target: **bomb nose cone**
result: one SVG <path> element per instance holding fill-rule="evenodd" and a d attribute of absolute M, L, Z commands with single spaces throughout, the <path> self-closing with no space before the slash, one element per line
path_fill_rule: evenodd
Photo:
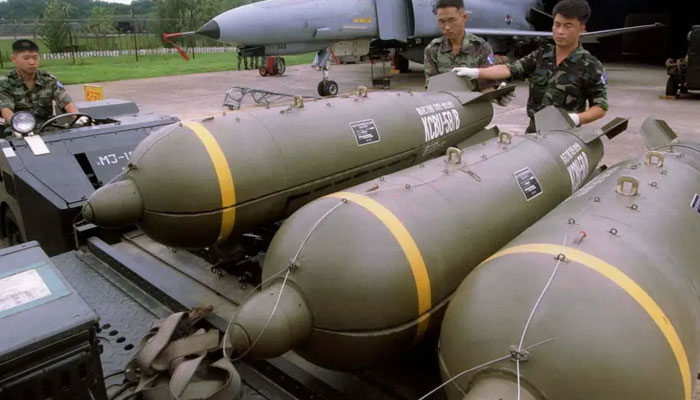
<path fill-rule="evenodd" d="M 83 216 L 87 221 L 107 229 L 115 229 L 125 227 L 133 224 L 141 217 L 142 211 L 142 203 L 138 189 L 132 180 L 129 179 L 122 181 L 106 185 L 94 192 L 88 199 L 82 210 Z"/>
<path fill-rule="evenodd" d="M 256 359 L 264 359 L 278 357 L 295 347 L 310 335 L 312 326 L 311 315 L 304 299 L 294 285 L 288 282 L 282 288 L 282 282 L 278 282 L 265 289 L 253 296 L 240 307 L 229 333 L 232 346 L 238 354 L 246 354 Z"/>
<path fill-rule="evenodd" d="M 475 400 L 510 399 L 535 400 L 537 399 L 523 387 L 520 388 L 520 396 L 518 396 L 518 385 L 516 381 L 500 378 L 483 378 L 476 383 L 463 398 L 463 400 Z"/>
<path fill-rule="evenodd" d="M 209 21 L 196 31 L 196 33 L 205 36 L 212 38 L 219 41 L 220 35 L 220 25 L 213 19 Z"/>

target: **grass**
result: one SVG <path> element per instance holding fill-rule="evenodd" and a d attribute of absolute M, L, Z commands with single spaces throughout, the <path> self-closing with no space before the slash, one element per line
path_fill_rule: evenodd
<path fill-rule="evenodd" d="M 139 56 L 139 62 L 136 62 L 134 56 L 77 58 L 74 65 L 71 60 L 42 60 L 40 69 L 47 70 L 56 76 L 65 84 L 74 84 L 132 79 L 200 73 L 221 71 L 236 70 L 238 65 L 236 52 L 222 53 L 196 54 L 195 58 L 185 61 L 179 54 Z M 287 66 L 300 64 L 311 63 L 314 56 L 312 52 L 304 55 L 285 56 Z M 1 74 L 9 72 L 14 66 L 6 61 L 5 68 L 0 69 Z M 5 49 L 2 49 L 4 55 Z"/>

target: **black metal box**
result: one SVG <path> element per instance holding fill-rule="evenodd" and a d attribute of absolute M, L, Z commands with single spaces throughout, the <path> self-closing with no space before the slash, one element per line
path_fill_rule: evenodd
<path fill-rule="evenodd" d="M 98 350 L 96 332 L 99 317 L 85 302 L 56 268 L 36 241 L 0 250 L 0 400 L 72 399 L 99 400 L 106 398 L 102 369 Z"/>

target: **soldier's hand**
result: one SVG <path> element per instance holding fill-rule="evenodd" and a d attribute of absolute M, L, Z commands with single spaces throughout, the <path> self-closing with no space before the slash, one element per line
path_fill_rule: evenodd
<path fill-rule="evenodd" d="M 75 127 L 82 127 L 86 125 L 89 121 L 89 120 L 86 116 L 82 116 L 78 118 L 73 125 Z"/>
<path fill-rule="evenodd" d="M 452 72 L 454 72 L 459 76 L 464 77 L 468 77 L 472 79 L 477 79 L 479 76 L 479 70 L 476 68 L 458 67 L 452 68 Z"/>
<path fill-rule="evenodd" d="M 579 115 L 576 113 L 570 113 L 569 116 L 572 120 L 577 128 L 578 127 L 581 125 Z"/>
<path fill-rule="evenodd" d="M 508 105 L 515 97 L 515 91 L 512 91 L 495 100 L 497 101 L 496 102 L 499 106 L 504 107 Z M 497 89 L 501 89 L 507 86 L 505 82 L 502 82 L 497 88 Z"/>

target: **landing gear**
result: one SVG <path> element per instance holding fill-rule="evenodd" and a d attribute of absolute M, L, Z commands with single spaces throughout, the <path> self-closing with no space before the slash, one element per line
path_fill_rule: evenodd
<path fill-rule="evenodd" d="M 317 90 L 320 96 L 333 96 L 337 95 L 338 91 L 338 86 L 336 82 L 331 80 L 326 81 L 321 81 L 318 85 Z"/>
<path fill-rule="evenodd" d="M 334 96 L 338 94 L 338 84 L 334 81 L 329 79 L 330 61 L 330 57 L 331 53 L 330 48 L 326 48 L 326 49 L 319 51 L 316 55 L 312 66 L 316 69 L 322 71 L 323 75 L 323 80 L 318 85 L 317 90 L 319 95 L 323 97 L 330 96 Z"/>
<path fill-rule="evenodd" d="M 676 96 L 678 92 L 678 82 L 675 76 L 669 76 L 667 82 L 665 94 L 668 96 Z"/>
<path fill-rule="evenodd" d="M 394 69 L 398 70 L 401 73 L 405 73 L 409 72 L 409 60 L 401 55 L 397 53 L 394 55 L 393 62 Z"/>

